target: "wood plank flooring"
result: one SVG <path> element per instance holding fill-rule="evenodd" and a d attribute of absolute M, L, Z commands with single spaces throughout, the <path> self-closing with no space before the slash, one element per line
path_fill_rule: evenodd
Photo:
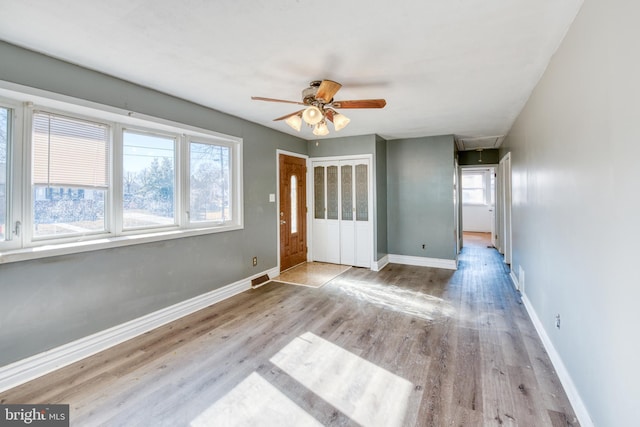
<path fill-rule="evenodd" d="M 503 260 L 493 248 L 465 246 L 457 271 L 391 264 L 378 273 L 354 267 L 319 289 L 272 283 L 236 296 L 36 380 L 0 394 L 0 403 L 70 403 L 72 426 L 218 426 L 222 425 L 335 426 L 578 426 L 575 415 L 517 293 L 512 289 Z"/>

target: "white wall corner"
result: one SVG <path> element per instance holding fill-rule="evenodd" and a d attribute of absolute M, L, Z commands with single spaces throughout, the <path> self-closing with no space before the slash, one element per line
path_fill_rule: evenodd
<path fill-rule="evenodd" d="M 390 256 L 386 255 L 380 259 L 372 263 L 372 267 L 371 270 L 376 272 L 381 271 L 388 263 L 389 265 L 389 257 Z"/>
<path fill-rule="evenodd" d="M 441 259 L 424 257 L 420 257 L 403 255 L 388 254 L 388 262 L 391 263 L 419 266 L 438 268 L 454 270 L 457 270 L 457 261 L 454 259 Z"/>
<path fill-rule="evenodd" d="M 522 301 L 547 352 L 577 417 L 579 422 L 582 427 L 594 427 L 594 424 L 584 403 L 570 375 L 559 354 L 553 345 L 551 340 L 547 334 L 542 323 L 526 295 L 522 295 Z M 512 280 L 515 280 L 512 272 Z"/>
<path fill-rule="evenodd" d="M 280 272 L 278 267 L 258 273 L 250 277 L 200 295 L 130 321 L 38 354 L 4 366 L 0 367 L 0 392 L 7 390 L 83 359 L 166 324 L 193 313 L 199 310 L 245 291 L 251 289 L 251 280 L 267 273 L 271 279 Z"/>

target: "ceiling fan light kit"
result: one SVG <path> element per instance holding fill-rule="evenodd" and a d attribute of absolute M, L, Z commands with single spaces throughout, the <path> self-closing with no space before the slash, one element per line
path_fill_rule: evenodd
<path fill-rule="evenodd" d="M 330 80 L 317 80 L 311 82 L 309 87 L 302 90 L 302 102 L 282 100 L 272 98 L 256 97 L 252 97 L 253 100 L 257 100 L 273 102 L 279 102 L 305 105 L 306 109 L 274 119 L 274 121 L 284 120 L 288 125 L 297 131 L 301 129 L 302 121 L 314 128 L 313 134 L 319 136 L 327 135 L 329 131 L 326 123 L 326 119 L 332 122 L 336 131 L 341 130 L 349 124 L 350 120 L 344 115 L 335 111 L 334 108 L 382 108 L 387 104 L 384 99 L 334 101 L 333 97 L 341 87 L 341 84 Z"/>
<path fill-rule="evenodd" d="M 322 111 L 318 107 L 314 106 L 309 106 L 302 114 L 302 118 L 307 124 L 311 125 L 315 125 L 324 119 L 324 115 Z"/>
<path fill-rule="evenodd" d="M 302 120 L 301 116 L 298 114 L 294 114 L 285 120 L 285 124 L 286 123 L 291 127 L 297 131 L 301 131 Z"/>
<path fill-rule="evenodd" d="M 342 129 L 348 125 L 350 121 L 351 120 L 344 115 L 339 113 L 335 113 L 333 117 L 333 123 L 336 131 L 338 131 Z"/>
<path fill-rule="evenodd" d="M 324 120 L 320 122 L 314 127 L 313 134 L 319 136 L 323 136 L 329 134 L 329 130 Z"/>

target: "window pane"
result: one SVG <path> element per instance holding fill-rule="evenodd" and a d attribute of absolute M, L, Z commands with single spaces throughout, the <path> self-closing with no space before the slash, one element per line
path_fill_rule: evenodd
<path fill-rule="evenodd" d="M 341 168 L 341 175 L 342 205 L 342 220 L 346 220 L 350 221 L 353 220 L 353 181 L 352 177 L 353 165 L 343 165 Z"/>
<path fill-rule="evenodd" d="M 327 219 L 338 219 L 338 207 L 339 203 L 338 196 L 338 166 L 328 166 L 327 169 Z"/>
<path fill-rule="evenodd" d="M 190 148 L 190 222 L 197 222 L 212 221 L 223 222 L 232 219 L 231 204 L 229 203 L 231 195 L 230 178 L 230 162 L 231 148 L 204 143 L 198 143 L 192 142 Z"/>
<path fill-rule="evenodd" d="M 175 156 L 175 139 L 167 136 L 136 133 L 129 131 L 123 131 L 123 229 L 172 225 L 176 223 L 175 218 L 175 174 L 174 170 Z"/>
<path fill-rule="evenodd" d="M 324 170 L 325 168 L 321 166 L 316 166 L 314 169 L 314 218 L 319 219 L 325 219 L 325 193 Z"/>
<path fill-rule="evenodd" d="M 65 187 L 55 187 L 39 185 L 35 185 L 33 190 L 34 212 L 34 237 L 57 236 L 71 234 L 80 234 L 105 231 L 105 202 L 106 190 L 98 189 L 88 189 Z"/>
<path fill-rule="evenodd" d="M 484 195 L 484 189 L 463 189 L 462 191 L 463 199 L 463 203 L 474 204 L 485 204 Z"/>
<path fill-rule="evenodd" d="M 356 221 L 368 221 L 368 169 L 367 165 L 356 165 Z"/>
<path fill-rule="evenodd" d="M 484 178 L 483 174 L 464 174 L 463 172 L 462 179 L 462 188 L 483 188 L 483 178 Z"/>
<path fill-rule="evenodd" d="M 7 194 L 8 172 L 8 152 L 9 130 L 9 110 L 0 107 L 0 241 L 6 240 L 8 227 L 7 220 L 8 203 Z"/>
<path fill-rule="evenodd" d="M 297 207 L 298 209 L 297 190 L 297 177 L 294 175 L 292 175 L 290 185 L 291 186 L 290 193 L 291 218 L 291 224 L 290 228 L 292 233 L 297 233 L 297 222 L 298 214 Z"/>
<path fill-rule="evenodd" d="M 32 172 L 33 198 L 33 234 L 35 238 L 92 233 L 106 230 L 106 214 L 105 199 L 109 181 L 108 172 L 109 128 L 105 125 L 83 120 L 40 112 L 36 112 L 33 117 L 32 130 L 33 164 Z"/>

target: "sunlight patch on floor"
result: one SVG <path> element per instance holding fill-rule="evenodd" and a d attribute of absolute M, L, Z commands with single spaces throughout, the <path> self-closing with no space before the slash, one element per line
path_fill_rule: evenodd
<path fill-rule="evenodd" d="M 307 332 L 295 339 L 272 357 L 270 361 L 300 383 L 350 418 L 360 424 L 366 426 L 384 426 L 389 427 L 402 426 L 409 397 L 413 389 L 412 383 L 352 353 L 309 332 Z"/>
<path fill-rule="evenodd" d="M 297 405 L 275 387 L 257 373 L 255 371 L 223 397 L 208 408 L 190 423 L 191 427 L 230 426 L 245 426 L 249 427 L 264 426 L 282 427 L 286 426 L 297 427 L 302 426 L 307 427 L 319 427 L 323 425 Z"/>
<path fill-rule="evenodd" d="M 420 292 L 400 288 L 396 286 L 384 285 L 367 282 L 344 281 L 344 283 L 338 283 L 339 289 L 348 295 L 369 303 L 388 309 L 414 316 L 427 320 L 435 320 L 439 318 L 452 316 L 455 312 L 454 308 L 446 301 L 440 298 Z"/>

